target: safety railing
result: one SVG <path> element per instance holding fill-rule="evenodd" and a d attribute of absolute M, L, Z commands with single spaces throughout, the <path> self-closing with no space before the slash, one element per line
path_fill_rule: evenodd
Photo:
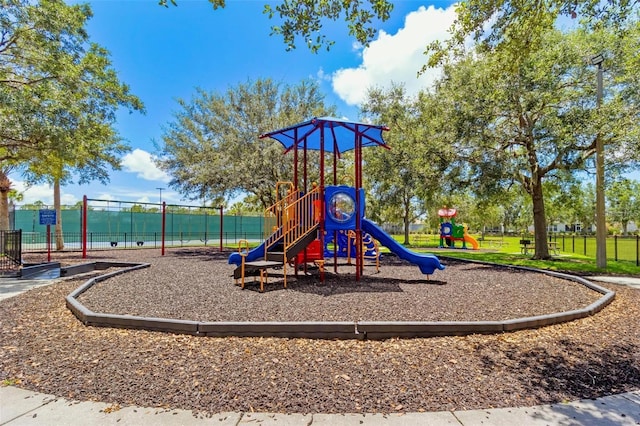
<path fill-rule="evenodd" d="M 284 219 L 286 214 L 285 211 L 288 205 L 294 202 L 296 198 L 296 194 L 294 192 L 290 192 L 287 196 L 279 200 L 273 205 L 266 209 L 264 213 L 264 233 L 263 237 L 265 241 L 265 257 L 267 252 L 267 251 L 281 240 L 283 235 L 283 227 Z"/>
<path fill-rule="evenodd" d="M 288 204 L 284 210 L 285 214 L 284 229 L 283 231 L 285 251 L 290 246 L 295 244 L 316 228 L 319 220 L 320 199 L 320 193 L 319 188 L 315 187 L 312 190 Z"/>
<path fill-rule="evenodd" d="M 302 196 L 296 191 L 290 188 L 287 194 L 276 202 L 274 205 L 265 210 L 264 216 L 265 230 L 265 256 L 269 249 L 282 240 L 284 246 L 282 251 L 286 252 L 289 247 L 297 242 L 317 226 L 320 219 L 320 192 L 319 188 L 315 187 L 310 191 Z"/>
<path fill-rule="evenodd" d="M 635 262 L 635 266 L 640 266 L 640 235 L 622 236 L 615 235 L 607 238 L 606 243 L 607 260 L 622 261 L 628 261 Z M 594 236 L 558 235 L 553 234 L 549 236 L 549 241 L 555 243 L 561 252 L 573 253 L 595 258 L 597 243 Z"/>

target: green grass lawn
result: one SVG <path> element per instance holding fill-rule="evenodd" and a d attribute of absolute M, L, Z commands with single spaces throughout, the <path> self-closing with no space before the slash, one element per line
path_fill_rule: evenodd
<path fill-rule="evenodd" d="M 607 240 L 607 267 L 605 271 L 596 267 L 595 258 L 595 238 L 576 237 L 575 239 L 568 237 L 555 239 L 560 250 L 559 255 L 554 255 L 552 260 L 533 260 L 531 254 L 523 255 L 519 242 L 522 237 L 491 237 L 480 240 L 479 236 L 474 236 L 479 242 L 481 250 L 450 250 L 438 251 L 439 237 L 435 235 L 423 235 L 416 238 L 410 238 L 410 246 L 417 251 L 431 252 L 439 256 L 468 259 L 505 264 L 530 267 L 556 271 L 563 271 L 584 274 L 603 274 L 640 275 L 640 266 L 636 266 L 636 248 L 637 240 L 633 238 L 618 238 L 616 242 L 612 237 Z M 404 236 L 393 236 L 400 242 L 404 241 Z M 456 247 L 461 247 L 461 243 L 457 242 Z M 526 239 L 533 240 L 533 236 Z M 618 260 L 613 257 L 617 254 Z"/>
<path fill-rule="evenodd" d="M 556 239 L 560 251 L 559 255 L 554 255 L 552 260 L 533 260 L 531 253 L 526 255 L 522 253 L 519 242 L 522 237 L 488 237 L 481 241 L 478 235 L 473 237 L 479 240 L 480 250 L 438 250 L 439 240 L 438 235 L 411 235 L 409 248 L 416 251 L 432 253 L 442 257 L 469 259 L 510 265 L 523 266 L 556 271 L 569 272 L 580 274 L 604 274 L 631 275 L 640 276 L 640 266 L 636 265 L 636 238 L 624 239 L 620 238 L 616 241 L 612 238 L 607 239 L 607 267 L 604 271 L 596 267 L 595 256 L 595 238 L 576 237 L 575 239 L 568 237 Z M 394 235 L 394 239 L 401 243 L 405 240 L 402 235 Z M 250 244 L 251 249 L 259 244 L 254 242 Z M 384 246 L 380 252 L 390 252 Z M 613 259 L 617 249 L 618 260 Z M 456 247 L 461 247 L 461 243 L 457 242 Z M 533 236 L 526 239 L 533 240 Z"/>

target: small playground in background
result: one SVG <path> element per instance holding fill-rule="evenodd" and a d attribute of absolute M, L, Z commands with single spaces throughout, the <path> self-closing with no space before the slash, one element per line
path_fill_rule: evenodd
<path fill-rule="evenodd" d="M 465 224 L 460 225 L 456 224 L 457 209 L 444 207 L 444 208 L 438 210 L 438 214 L 440 222 L 440 248 L 456 248 L 456 241 L 462 242 L 459 248 L 468 249 L 467 244 L 469 244 L 473 250 L 479 250 L 479 242 L 468 233 L 468 226 Z"/>

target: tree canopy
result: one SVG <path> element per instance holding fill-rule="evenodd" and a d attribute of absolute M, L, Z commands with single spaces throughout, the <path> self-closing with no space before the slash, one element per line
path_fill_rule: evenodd
<path fill-rule="evenodd" d="M 94 166 L 104 161 L 116 166 L 115 156 L 108 156 L 109 148 L 114 148 L 116 156 L 124 148 L 113 127 L 116 110 L 122 106 L 131 110 L 144 110 L 141 101 L 129 92 L 129 87 L 118 80 L 116 72 L 112 67 L 105 49 L 91 42 L 85 30 L 86 21 L 93 15 L 86 4 L 68 5 L 59 0 L 34 3 L 26 0 L 1 0 L 0 17 L 1 28 L 0 47 L 0 161 L 23 162 L 53 155 L 84 172 L 83 180 L 91 176 L 103 180 L 109 176 Z"/>
<path fill-rule="evenodd" d="M 393 218 L 402 218 L 405 244 L 409 244 L 409 226 L 419 217 L 425 213 L 425 203 L 433 200 L 436 193 L 442 190 L 444 185 L 439 178 L 444 166 L 437 160 L 445 155 L 446 147 L 442 147 L 430 133 L 432 115 L 428 112 L 430 99 L 424 96 L 414 97 L 407 95 L 404 86 L 393 83 L 390 89 L 370 88 L 365 102 L 360 109 L 365 119 L 389 125 L 391 131 L 384 136 L 391 150 L 377 149 L 367 152 L 365 166 L 366 180 L 372 206 L 371 213 L 386 222 Z"/>
<path fill-rule="evenodd" d="M 516 69 L 506 65 L 507 56 L 482 50 L 468 53 L 445 65 L 443 78 L 438 83 L 435 91 L 440 111 L 446 118 L 440 132 L 459 153 L 458 160 L 465 165 L 458 168 L 478 193 L 490 193 L 514 182 L 519 182 L 532 200 L 537 257 L 546 257 L 546 227 L 543 180 L 558 178 L 560 173 L 586 170 L 595 149 L 595 135 L 601 132 L 610 150 L 609 167 L 623 167 L 624 163 L 615 158 L 615 154 L 627 149 L 635 143 L 629 136 L 637 131 L 638 122 L 632 119 L 638 116 L 636 82 L 626 66 L 626 54 L 637 57 L 638 53 L 624 47 L 638 38 L 637 25 L 631 25 L 622 38 L 617 34 L 618 43 L 613 45 L 610 31 L 587 32 L 580 30 L 567 34 L 554 30 L 544 32 L 537 49 L 530 48 Z M 594 69 L 583 60 L 590 51 L 602 51 L 608 59 L 607 96 L 602 108 L 596 109 Z"/>
<path fill-rule="evenodd" d="M 296 39 L 302 39 L 304 44 L 314 53 L 324 47 L 329 51 L 334 42 L 323 33 L 322 29 L 324 20 L 339 21 L 346 21 L 350 35 L 366 47 L 373 38 L 377 32 L 376 21 L 386 21 L 390 16 L 394 4 L 387 0 L 284 0 L 273 6 L 269 3 L 264 4 L 264 12 L 271 20 L 277 15 L 282 21 L 281 25 L 272 25 L 272 35 L 282 35 L 287 50 L 296 49 Z M 209 0 L 214 9 L 224 8 L 226 4 L 225 0 Z M 178 0 L 159 0 L 159 4 L 166 7 L 170 4 L 177 6 Z"/>
<path fill-rule="evenodd" d="M 610 206 L 609 213 L 609 217 L 612 222 L 618 222 L 621 226 L 621 230 L 623 235 L 627 234 L 629 222 L 634 221 L 638 225 L 640 222 L 640 183 L 627 178 L 613 182 L 607 190 L 607 194 Z"/>
<path fill-rule="evenodd" d="M 54 184 L 54 202 L 59 209 L 59 185 L 68 181 L 73 170 L 79 172 L 81 184 L 96 179 L 106 183 L 109 177 L 107 167 L 119 169 L 120 155 L 129 149 L 115 130 L 115 114 L 119 107 L 143 111 L 143 104 L 118 77 L 110 62 L 108 51 L 91 41 L 85 30 L 87 20 L 93 15 L 87 4 L 67 5 L 63 0 L 52 0 L 36 2 L 25 0 L 0 0 L 0 162 L 4 165 L 18 165 L 25 173 L 29 182 L 46 181 Z M 0 217 L 6 217 L 6 210 L 0 207 Z"/>
<path fill-rule="evenodd" d="M 285 156 L 282 145 L 271 139 L 260 139 L 259 135 L 317 116 L 333 115 L 335 107 L 327 107 L 317 84 L 311 81 L 304 81 L 296 85 L 279 84 L 267 78 L 242 83 L 228 89 L 226 93 L 208 92 L 199 88 L 191 101 L 178 100 L 180 108 L 173 121 L 166 126 L 158 150 L 157 165 L 173 177 L 169 185 L 194 199 L 206 199 L 220 203 L 224 199 L 243 193 L 249 195 L 254 204 L 265 208 L 275 202 L 274 185 L 280 181 L 291 181 L 293 177 L 293 162 L 290 156 Z"/>
<path fill-rule="evenodd" d="M 481 51 L 498 53 L 510 57 L 510 61 L 504 66 L 517 67 L 529 51 L 538 49 L 542 43 L 544 33 L 553 29 L 559 17 L 568 17 L 579 20 L 587 30 L 599 30 L 606 27 L 616 29 L 625 26 L 629 19 L 633 19 L 639 5 L 636 1 L 616 0 L 593 1 L 589 0 L 553 0 L 542 2 L 525 2 L 509 0 L 466 0 L 456 4 L 457 17 L 451 29 L 451 38 L 445 41 L 436 41 L 427 46 L 426 51 L 430 56 L 427 66 L 433 66 L 443 62 L 460 52 L 471 39 Z"/>

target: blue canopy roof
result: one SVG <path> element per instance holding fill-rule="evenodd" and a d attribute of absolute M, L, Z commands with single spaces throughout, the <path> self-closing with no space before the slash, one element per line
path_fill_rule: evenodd
<path fill-rule="evenodd" d="M 324 140 L 324 151 L 341 153 L 355 148 L 357 135 L 362 135 L 362 146 L 382 146 L 388 148 L 383 138 L 382 132 L 390 129 L 385 126 L 368 124 L 368 123 L 353 122 L 331 117 L 317 117 L 283 129 L 277 130 L 261 135 L 260 138 L 270 137 L 278 141 L 285 147 L 287 152 L 297 146 L 303 149 L 305 138 L 307 150 L 320 150 Z"/>

